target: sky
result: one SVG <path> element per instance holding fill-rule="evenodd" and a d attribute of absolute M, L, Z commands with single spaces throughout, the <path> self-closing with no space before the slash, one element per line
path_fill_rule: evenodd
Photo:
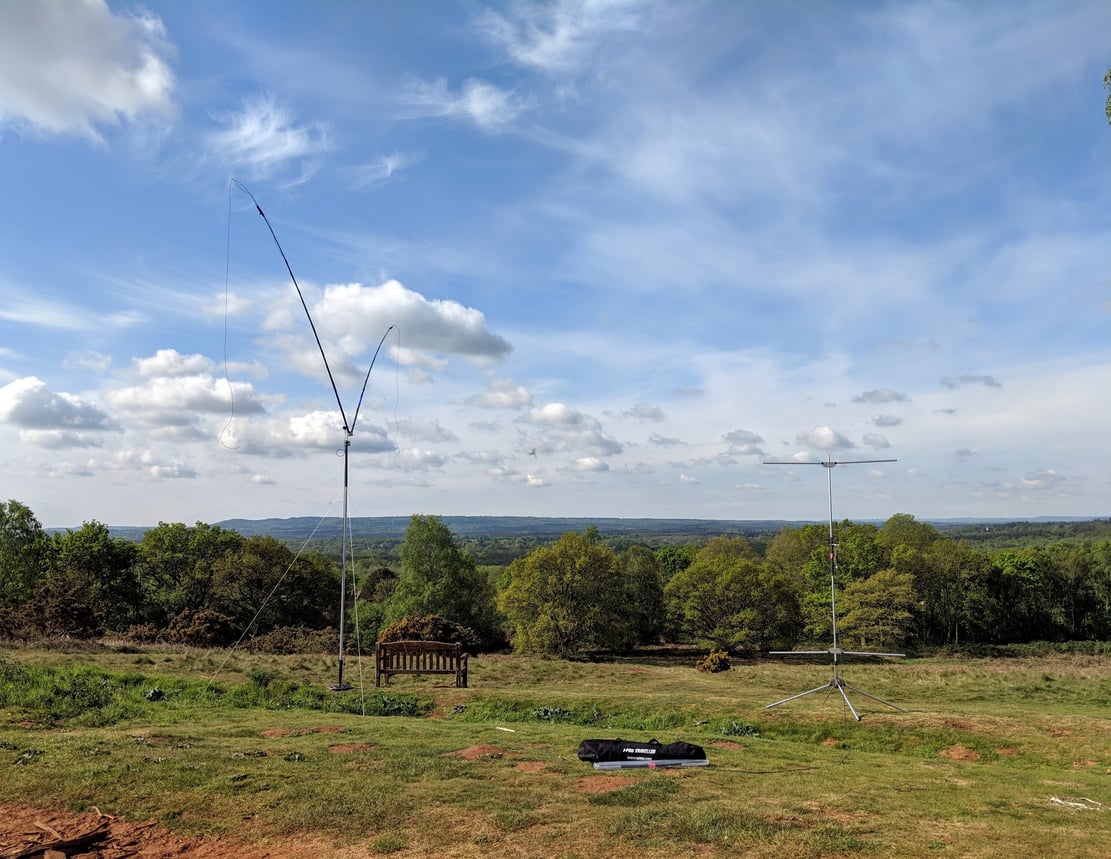
<path fill-rule="evenodd" d="M 0 6 L 0 498 L 20 501 L 48 528 L 341 515 L 346 441 L 350 515 L 467 515 L 824 520 L 831 500 L 837 519 L 1099 517 L 1111 515 L 1111 134 L 1102 79 L 1111 63 L 1111 6 L 1103 0 L 833 2 L 829 0 L 576 0 L 438 3 L 17 0 Z M 860 464 L 825 471 L 821 460 Z"/>

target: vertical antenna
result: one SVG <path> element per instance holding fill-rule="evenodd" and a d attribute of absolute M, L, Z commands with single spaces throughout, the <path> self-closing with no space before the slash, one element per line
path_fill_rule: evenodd
<path fill-rule="evenodd" d="M 763 465 L 820 465 L 826 469 L 829 510 L 829 556 L 832 634 L 833 646 L 827 650 L 793 651 L 769 651 L 773 655 L 830 655 L 832 659 L 832 678 L 825 684 L 767 705 L 766 710 L 823 690 L 837 690 L 855 719 L 860 722 L 861 718 L 853 706 L 845 690 L 850 690 L 864 697 L 903 712 L 909 712 L 903 708 L 867 693 L 844 682 L 840 675 L 840 656 L 845 655 L 888 657 L 904 657 L 904 653 L 887 653 L 843 650 L 839 645 L 836 600 L 836 567 L 837 545 L 834 534 L 832 483 L 832 469 L 838 465 L 896 462 L 898 460 L 890 459 L 835 461 L 827 453 L 827 459 L 820 461 L 801 462 L 785 461 L 766 461 Z"/>
<path fill-rule="evenodd" d="M 349 453 L 350 445 L 370 376 L 384 342 L 395 326 L 390 325 L 382 336 L 366 374 L 354 414 L 349 422 L 321 340 L 302 292 L 289 262 L 267 217 L 255 197 L 245 185 L 233 178 L 232 182 L 251 198 L 258 213 L 264 221 L 294 285 L 318 347 L 342 419 L 344 434 L 343 455 L 343 502 L 341 548 L 341 584 L 339 612 L 338 678 L 336 683 L 329 686 L 329 690 L 337 692 L 347 691 L 354 687 L 344 682 L 345 644 L 346 582 L 348 563 L 348 550 L 351 534 L 348 510 L 349 484 Z M 354 561 L 352 552 L 352 575 L 354 578 Z"/>

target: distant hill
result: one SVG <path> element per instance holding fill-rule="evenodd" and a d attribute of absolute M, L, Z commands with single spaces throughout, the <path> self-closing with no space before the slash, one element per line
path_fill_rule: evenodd
<path fill-rule="evenodd" d="M 753 538 L 773 536 L 785 526 L 798 527 L 809 524 L 823 524 L 825 520 L 749 520 L 501 516 L 442 516 L 443 522 L 459 538 L 504 538 L 529 537 L 544 540 L 557 538 L 568 531 L 580 532 L 595 525 L 603 538 L 642 537 L 664 542 L 669 538 L 695 540 L 725 533 Z M 933 525 L 947 537 L 977 543 L 1001 543 L 1017 537 L 1022 542 L 1077 538 L 1105 539 L 1111 535 L 1111 518 L 1047 517 L 1025 519 L 975 518 L 921 520 Z M 249 536 L 271 536 L 286 542 L 338 540 L 342 535 L 342 518 L 293 517 L 258 519 L 228 519 L 213 524 Z M 410 516 L 351 518 L 352 537 L 358 540 L 401 540 L 410 522 Z M 150 526 L 109 526 L 113 536 L 139 541 Z M 880 525 L 883 520 L 854 520 Z"/>

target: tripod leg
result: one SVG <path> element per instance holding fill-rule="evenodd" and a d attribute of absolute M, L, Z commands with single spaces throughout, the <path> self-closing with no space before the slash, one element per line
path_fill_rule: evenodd
<path fill-rule="evenodd" d="M 827 683 L 809 690 L 797 694 L 773 703 L 765 706 L 765 710 L 806 696 L 829 688 L 831 684 Z"/>
<path fill-rule="evenodd" d="M 842 696 L 845 702 L 856 721 L 861 721 L 861 718 L 853 706 L 845 691 L 845 683 L 837 682 L 836 687 Z"/>
<path fill-rule="evenodd" d="M 855 693 L 874 701 L 902 712 L 911 712 L 906 709 L 865 692 L 855 687 L 845 684 L 845 688 L 852 690 Z"/>

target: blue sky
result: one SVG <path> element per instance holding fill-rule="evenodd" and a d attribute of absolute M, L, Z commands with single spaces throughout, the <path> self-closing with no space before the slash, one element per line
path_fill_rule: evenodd
<path fill-rule="evenodd" d="M 1104 113 L 1111 7 L 1106 2 L 666 2 L 649 0 L 558 0 L 550 3 L 38 2 L 0 3 L 0 496 L 26 503 L 47 527 L 340 514 L 344 427 L 303 309 L 269 234 L 234 177 L 260 201 L 300 282 L 350 421 L 374 350 L 391 324 L 351 437 L 351 512 L 355 515 L 463 514 L 821 520 L 828 512 L 823 469 L 763 461 L 897 459 L 835 471 L 837 518 L 1108 516 L 1111 481 L 1107 398 L 1111 388 L 1111 131 Z"/>

